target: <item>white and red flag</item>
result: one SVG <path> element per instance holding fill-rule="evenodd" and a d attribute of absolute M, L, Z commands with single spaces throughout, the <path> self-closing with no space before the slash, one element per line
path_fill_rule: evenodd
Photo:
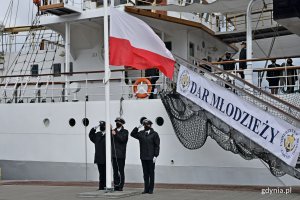
<path fill-rule="evenodd" d="M 166 48 L 164 43 L 150 27 L 146 23 L 141 20 L 126 13 L 110 7 L 110 35 L 109 40 L 110 44 L 110 65 L 114 65 L 118 66 L 122 65 L 126 66 L 130 66 L 137 69 L 157 68 L 168 77 L 172 79 L 174 68 L 175 61 L 170 51 Z"/>

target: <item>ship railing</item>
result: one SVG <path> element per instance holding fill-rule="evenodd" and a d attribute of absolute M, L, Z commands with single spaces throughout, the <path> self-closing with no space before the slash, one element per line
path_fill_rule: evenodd
<path fill-rule="evenodd" d="M 103 0 L 42 0 L 41 2 L 41 6 L 45 6 L 58 5 L 66 5 L 81 9 L 82 10 L 88 10 L 95 9 L 101 7 L 103 7 Z M 115 0 L 114 2 L 115 6 L 120 5 L 127 5 L 131 4 L 132 6 L 131 0 Z M 110 4 L 110 1 L 108 1 L 108 4 Z"/>
<path fill-rule="evenodd" d="M 214 32 L 219 31 L 220 28 L 226 24 L 222 21 L 223 17 L 218 15 L 216 15 L 213 13 L 199 13 L 189 12 L 191 13 L 185 12 L 164 11 L 156 10 L 144 10 L 144 11 L 149 12 L 155 13 L 160 15 L 164 15 L 180 19 L 198 23 L 203 25 L 211 30 L 216 31 Z M 164 5 L 175 5 L 182 6 L 189 5 L 193 3 L 193 0 L 189 2 L 187 1 L 179 1 L 175 0 L 169 1 L 166 3 L 163 2 L 158 4 L 153 1 L 140 0 L 136 0 L 136 6 L 151 6 L 159 5 L 157 6 Z M 129 6 L 124 10 L 128 9 L 133 8 Z M 143 10 L 144 9 L 139 9 L 139 11 L 143 11 Z"/>
<path fill-rule="evenodd" d="M 19 52 L 21 48 L 22 50 L 21 54 L 22 53 L 27 53 L 44 54 L 44 52 L 35 52 L 38 50 L 44 50 L 46 49 L 51 50 L 55 49 L 55 45 L 63 46 L 64 43 L 63 38 L 59 38 L 58 42 L 57 39 L 59 35 L 60 34 L 45 29 L 45 30 L 42 34 L 41 38 L 36 39 L 38 34 L 29 34 L 29 31 L 25 31 L 22 33 L 14 32 L 10 32 L 8 31 L 3 34 L 3 40 L 1 41 L 1 45 L 0 49 L 4 54 L 8 53 Z M 17 27 L 15 31 L 18 31 Z M 57 41 L 53 41 L 54 38 Z M 12 31 L 14 31 L 13 28 Z"/>
<path fill-rule="evenodd" d="M 241 31 L 245 31 L 247 28 L 246 20 L 247 21 L 246 13 L 240 13 L 238 14 L 226 14 L 224 17 L 224 21 L 222 21 L 218 24 L 223 25 L 223 26 L 218 29 L 220 33 L 221 32 Z M 252 17 L 251 18 L 252 26 L 256 28 L 254 29 L 263 28 L 267 28 L 276 26 L 277 24 L 273 17 L 273 9 L 269 8 L 265 8 L 267 9 L 258 10 L 254 10 L 252 13 Z"/>
<path fill-rule="evenodd" d="M 265 82 L 258 88 L 259 84 L 254 82 L 253 84 L 246 81 L 239 76 L 239 72 L 242 72 L 242 70 L 237 70 L 227 71 L 223 70 L 221 66 L 224 62 L 214 62 L 213 64 L 196 58 L 191 58 L 187 61 L 181 58 L 176 59 L 183 63 L 192 69 L 197 73 L 201 74 L 207 78 L 211 80 L 228 90 L 236 94 L 245 100 L 254 104 L 264 110 L 271 113 L 276 116 L 280 118 L 289 122 L 297 127 L 300 127 L 300 118 L 299 95 L 299 91 L 295 90 L 294 93 L 288 94 L 272 94 L 270 93 L 268 86 L 266 90 Z M 258 73 L 262 73 L 264 71 L 268 71 L 268 69 L 257 69 L 257 76 L 259 78 Z M 299 65 L 291 68 L 299 70 L 300 69 Z M 258 80 L 265 79 L 265 74 L 263 77 L 261 74 L 260 79 L 255 79 Z M 299 78 L 298 80 L 297 86 L 299 89 Z M 207 70 L 207 66 L 209 66 L 211 70 Z M 291 87 L 289 86 L 280 86 L 283 87 Z M 254 69 L 254 75 L 256 70 Z M 283 70 L 282 68 L 277 70 Z M 243 62 L 241 61 L 235 61 L 238 62 Z M 270 58 L 271 60 L 275 58 Z M 288 70 L 288 67 L 285 68 Z M 227 63 L 231 61 L 227 61 Z M 297 75 L 299 76 L 299 72 Z"/>
<path fill-rule="evenodd" d="M 300 93 L 300 78 L 299 80 L 300 72 L 300 66 L 286 66 L 286 59 L 291 57 L 278 57 L 274 58 L 270 58 L 266 59 L 266 58 L 246 60 L 237 60 L 229 61 L 211 62 L 219 68 L 223 68 L 223 64 L 235 63 L 235 69 L 227 71 L 241 78 L 241 74 L 244 73 L 244 69 L 239 69 L 239 62 L 245 62 L 249 61 L 254 62 L 260 62 L 258 65 L 261 65 L 262 61 L 266 61 L 276 59 L 284 63 L 281 63 L 280 67 L 271 68 L 267 68 L 268 63 L 264 65 L 267 67 L 261 68 L 257 66 L 253 68 L 253 84 L 257 87 L 267 92 L 271 92 L 271 88 L 278 88 L 278 92 L 275 93 L 278 95 L 285 95 L 288 93 Z M 278 86 L 270 86 L 268 80 L 273 80 L 278 79 Z M 275 75 L 267 76 L 268 72 L 275 72 Z M 292 58 L 297 58 L 300 56 L 295 56 Z M 190 58 L 196 62 L 195 58 Z"/>
<path fill-rule="evenodd" d="M 215 32 L 246 31 L 246 13 L 242 12 L 230 13 L 225 14 L 217 13 L 210 13 L 180 12 L 165 11 L 153 10 L 148 10 L 154 13 L 158 13 L 164 15 L 175 17 L 180 19 L 187 20 L 198 23 L 200 23 Z M 252 21 L 253 27 L 258 28 L 263 28 L 267 27 L 268 28 L 277 25 L 273 18 L 273 3 L 266 3 L 263 7 L 259 8 L 253 8 L 252 15 Z M 169 5 L 186 6 L 190 5 L 194 3 L 200 3 L 200 1 L 196 0 L 182 1 L 184 0 L 170 0 L 166 2 L 156 3 L 156 1 L 136 0 L 136 6 L 142 6 Z"/>
<path fill-rule="evenodd" d="M 41 0 L 41 6 L 46 6 L 50 5 L 59 4 L 69 5 L 75 7 L 82 8 L 83 4 L 84 1 L 82 0 Z"/>
<path fill-rule="evenodd" d="M 36 103 L 40 102 L 44 103 L 49 102 L 85 101 L 97 101 L 105 99 L 105 86 L 103 82 L 104 76 L 104 71 L 85 71 L 83 72 L 78 72 L 54 74 L 26 75 L 18 75 L 0 76 L 2 83 L 0 86 L 0 91 L 2 95 L 0 98 L 1 103 Z M 144 88 L 148 96 L 144 99 L 149 99 L 150 93 L 156 99 L 159 91 L 166 88 L 166 79 L 163 75 L 148 77 L 143 76 L 145 71 L 129 69 L 111 70 L 110 86 L 111 90 L 110 96 L 112 100 L 117 100 L 122 97 L 127 100 L 138 99 L 133 90 L 134 85 L 136 80 L 143 78 L 152 79 L 150 78 L 159 77 L 156 83 L 151 85 L 157 88 L 153 91 L 148 91 L 148 85 L 145 83 L 137 86 Z M 125 72 L 132 72 L 140 75 L 135 75 L 125 76 Z"/>

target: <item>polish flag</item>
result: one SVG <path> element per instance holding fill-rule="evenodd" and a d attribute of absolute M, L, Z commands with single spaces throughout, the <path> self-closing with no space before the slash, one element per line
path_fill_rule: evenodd
<path fill-rule="evenodd" d="M 141 20 L 126 13 L 110 7 L 110 35 L 109 40 L 110 44 L 110 65 L 121 66 L 119 65 L 130 66 L 137 69 L 142 69 L 157 68 L 168 77 L 172 79 L 174 68 L 175 61 L 170 51 L 166 48 L 164 43 L 150 27 L 146 23 Z"/>

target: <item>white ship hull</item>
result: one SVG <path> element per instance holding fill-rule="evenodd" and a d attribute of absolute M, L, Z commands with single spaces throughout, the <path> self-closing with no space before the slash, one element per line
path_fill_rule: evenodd
<path fill-rule="evenodd" d="M 97 167 L 93 164 L 94 146 L 89 140 L 88 135 L 90 128 L 97 124 L 99 119 L 104 119 L 105 108 L 104 101 L 89 102 L 52 103 L 38 104 L 0 104 L 1 113 L 0 148 L 1 156 L 0 165 L 2 169 L 2 179 L 47 180 L 73 181 L 98 180 Z M 124 112 L 123 116 L 127 122 L 125 127 L 130 131 L 138 125 L 141 117 L 146 117 L 154 121 L 158 117 L 164 118 L 164 125 L 158 126 L 155 122 L 153 127 L 159 133 L 161 140 L 161 150 L 156 167 L 156 183 L 164 183 L 207 184 L 254 185 L 300 185 L 299 180 L 288 176 L 277 178 L 273 176 L 263 162 L 257 159 L 248 161 L 239 156 L 225 151 L 218 146 L 216 142 L 209 138 L 204 146 L 200 149 L 192 151 L 184 148 L 180 143 L 175 134 L 164 107 L 160 100 L 125 100 L 122 107 Z M 126 171 L 126 182 L 142 182 L 142 170 L 139 155 L 139 142 L 130 136 L 127 146 Z M 120 107 L 120 101 L 111 101 L 111 123 L 119 115 Z M 81 121 L 85 117 L 89 119 L 89 126 L 85 127 Z M 76 120 L 75 126 L 71 127 L 68 122 L 72 118 Z M 44 119 L 49 119 L 48 128 L 44 124 Z"/>

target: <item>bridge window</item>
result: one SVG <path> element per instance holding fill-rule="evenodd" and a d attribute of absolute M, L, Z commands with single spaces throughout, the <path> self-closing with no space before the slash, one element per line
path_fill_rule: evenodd
<path fill-rule="evenodd" d="M 164 119 L 161 117 L 157 117 L 156 120 L 155 120 L 158 126 L 162 126 L 164 123 Z"/>
<path fill-rule="evenodd" d="M 53 64 L 52 67 L 53 72 L 53 76 L 61 76 L 61 64 L 59 63 L 55 63 L 57 64 Z"/>
<path fill-rule="evenodd" d="M 74 75 L 72 74 L 73 72 L 73 62 L 70 62 L 69 67 L 69 71 L 71 74 L 69 75 Z"/>
<path fill-rule="evenodd" d="M 32 65 L 31 66 L 31 75 L 36 75 L 37 76 L 39 74 L 38 69 L 39 68 L 38 64 L 34 64 Z"/>
<path fill-rule="evenodd" d="M 71 77 L 73 74 L 72 75 L 73 71 L 73 62 L 70 62 L 69 65 L 69 71 Z M 65 68 L 65 64 L 64 62 L 64 66 Z"/>
<path fill-rule="evenodd" d="M 83 118 L 82 122 L 85 127 L 87 127 L 89 124 L 89 119 L 87 118 Z"/>
<path fill-rule="evenodd" d="M 208 62 L 212 62 L 212 57 L 211 56 L 207 56 L 207 60 Z"/>
<path fill-rule="evenodd" d="M 194 57 L 195 53 L 194 52 L 195 46 L 194 48 L 194 43 L 190 42 L 189 45 L 189 56 L 190 56 Z"/>
<path fill-rule="evenodd" d="M 165 45 L 168 50 L 172 51 L 172 42 L 170 41 L 166 42 L 165 41 Z"/>
<path fill-rule="evenodd" d="M 69 124 L 72 128 L 73 127 L 76 125 L 76 120 L 74 118 L 70 118 L 72 119 L 69 119 Z"/>

